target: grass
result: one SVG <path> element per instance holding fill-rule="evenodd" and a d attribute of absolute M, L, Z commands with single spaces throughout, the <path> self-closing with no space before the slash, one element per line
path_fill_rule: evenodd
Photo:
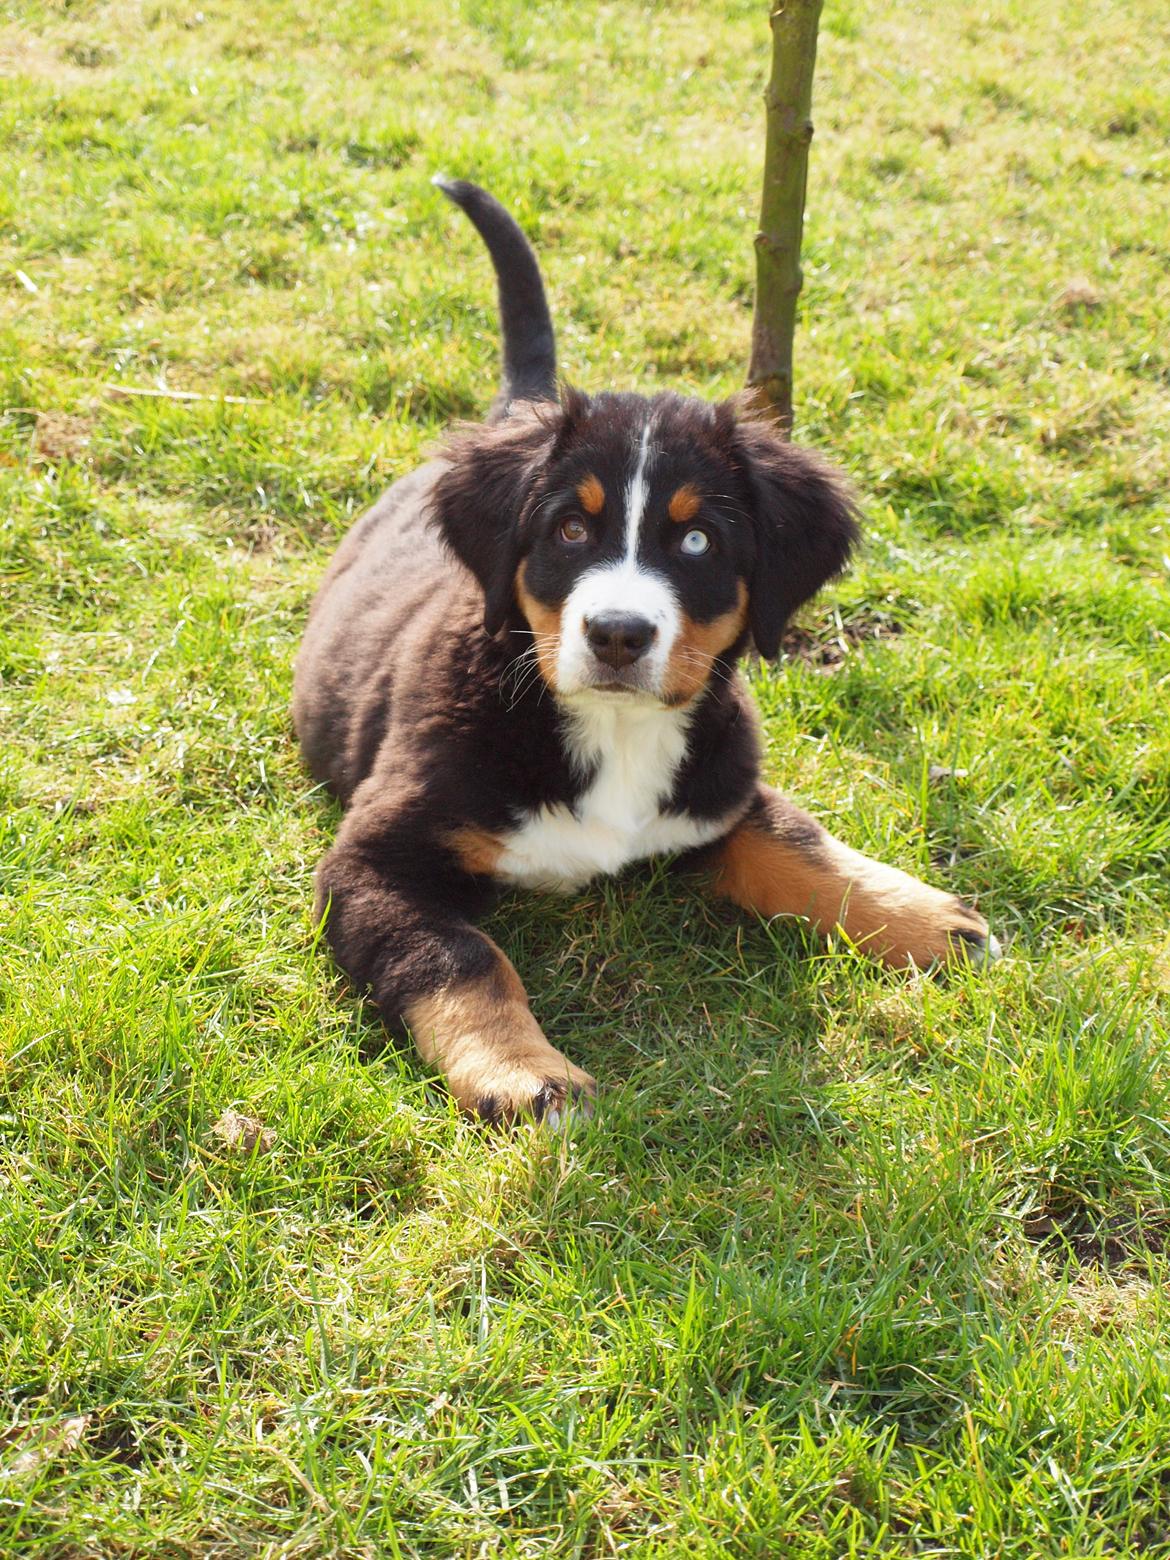
<path fill-rule="evenodd" d="M 562 900 L 516 899 L 495 920 L 553 1037 L 606 1085 L 600 1121 L 567 1140 L 465 1125 L 411 1054 L 394 1049 L 322 956 L 310 921 L 311 873 L 337 818 L 301 770 L 289 730 L 290 663 L 314 584 L 349 519 L 495 387 L 496 323 L 485 256 L 427 181 L 435 169 L 481 178 L 518 212 L 543 253 L 567 372 L 578 383 L 730 392 L 745 365 L 767 32 L 763 3 L 339 5 L 60 2 L 0 7 L 0 536 L 2 543 L 0 846 L 5 934 L 0 950 L 0 1552 L 35 1556 L 1106 1556 L 1170 1554 L 1170 940 L 1170 355 L 1168 19 L 1156 0 L 906 5 L 830 0 L 822 26 L 798 391 L 801 432 L 847 466 L 866 500 L 866 557 L 802 622 L 805 652 L 755 676 L 772 776 L 858 845 L 978 898 L 1009 950 L 993 973 L 932 983 L 887 975 L 785 923 L 749 924 L 656 869 Z M 224 1111 L 255 1117 L 274 1135 L 270 1152 L 224 1141 Z M 164 382 L 211 398 L 187 403 L 110 392 Z"/>

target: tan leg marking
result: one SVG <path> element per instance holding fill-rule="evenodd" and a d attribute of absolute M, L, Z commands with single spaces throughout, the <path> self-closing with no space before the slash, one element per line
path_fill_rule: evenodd
<path fill-rule="evenodd" d="M 533 633 L 538 666 L 545 682 L 550 689 L 556 689 L 556 669 L 562 630 L 561 609 L 546 606 L 535 599 L 527 589 L 526 580 L 527 560 L 517 570 L 515 585 L 516 599 Z"/>
<path fill-rule="evenodd" d="M 670 652 L 663 677 L 663 696 L 667 703 L 676 705 L 686 703 L 706 686 L 715 659 L 730 648 L 740 636 L 747 620 L 748 596 L 746 585 L 741 581 L 738 588 L 738 601 L 734 609 L 707 623 L 696 623 L 684 615 L 680 632 Z"/>
<path fill-rule="evenodd" d="M 502 951 L 492 944 L 498 960 L 495 970 L 485 977 L 451 986 L 408 1003 L 404 1013 L 423 1059 L 441 1070 L 461 1109 L 494 1120 L 530 1113 L 543 1118 L 563 1109 L 569 1098 L 594 1093 L 595 1081 L 550 1044 L 531 1013 L 522 983 Z"/>
<path fill-rule="evenodd" d="M 576 492 L 582 506 L 590 515 L 598 515 L 604 507 L 605 501 L 605 491 L 599 479 L 595 475 L 589 474 L 577 485 Z"/>
<path fill-rule="evenodd" d="M 792 914 L 806 917 L 823 933 L 839 927 L 863 950 L 895 967 L 919 966 L 964 956 L 979 960 L 990 941 L 986 920 L 955 897 L 861 854 L 833 837 L 781 798 L 776 796 L 773 824 L 756 814 L 737 826 L 722 846 L 715 878 L 716 891 L 738 904 L 767 916 Z"/>
<path fill-rule="evenodd" d="M 480 876 L 493 876 L 504 847 L 498 837 L 487 831 L 469 827 L 452 830 L 445 838 L 445 842 L 455 853 L 464 869 L 470 874 Z"/>

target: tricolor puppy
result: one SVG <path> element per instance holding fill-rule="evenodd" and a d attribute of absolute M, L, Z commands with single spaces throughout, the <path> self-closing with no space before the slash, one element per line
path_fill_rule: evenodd
<path fill-rule="evenodd" d="M 318 870 L 318 902 L 337 961 L 392 1022 L 406 1021 L 424 1058 L 441 1068 L 459 1105 L 488 1119 L 528 1113 L 556 1121 L 568 1100 L 593 1093 L 594 1081 L 545 1038 L 508 957 L 473 924 L 502 884 L 567 891 L 657 853 L 673 853 L 704 876 L 710 891 L 762 915 L 795 914 L 848 937 L 889 964 L 925 966 L 958 954 L 979 958 L 997 952 L 983 918 L 948 894 L 856 853 L 760 780 L 757 719 L 734 664 L 749 645 L 774 658 L 787 617 L 844 566 L 857 531 L 846 487 L 823 461 L 733 408 L 667 395 L 556 393 L 554 337 L 536 261 L 520 230 L 494 198 L 467 182 L 442 183 L 485 239 L 497 273 L 504 340 L 505 385 L 486 423 L 455 435 L 442 456 L 395 483 L 344 539 L 316 598 L 296 670 L 295 723 L 309 765 L 347 807 L 339 836 Z"/>

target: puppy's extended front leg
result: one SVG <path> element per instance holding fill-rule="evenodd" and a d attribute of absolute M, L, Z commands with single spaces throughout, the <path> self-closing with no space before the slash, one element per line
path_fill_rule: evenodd
<path fill-rule="evenodd" d="M 398 846 L 384 838 L 366 839 L 347 830 L 321 864 L 318 879 L 318 907 L 328 907 L 327 935 L 338 962 L 356 984 L 371 989 L 386 1021 L 405 1020 L 424 1059 L 440 1070 L 462 1109 L 492 1121 L 527 1114 L 556 1123 L 568 1102 L 594 1092 L 594 1080 L 550 1044 L 532 1014 L 520 977 L 499 947 L 451 907 L 459 898 L 459 879 L 438 851 L 434 857 L 416 836 Z M 431 856 L 432 872 L 419 873 Z"/>
<path fill-rule="evenodd" d="M 716 849 L 715 890 L 742 906 L 768 916 L 791 914 L 806 917 L 823 933 L 840 926 L 854 943 L 892 966 L 925 966 L 964 955 L 975 963 L 998 956 L 999 948 L 983 917 L 955 897 L 863 855 L 830 835 L 821 825 L 771 788 L 761 786 L 749 812 Z"/>

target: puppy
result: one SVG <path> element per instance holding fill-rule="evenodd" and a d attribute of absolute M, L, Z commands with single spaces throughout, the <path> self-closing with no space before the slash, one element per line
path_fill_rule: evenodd
<path fill-rule="evenodd" d="M 787 617 L 845 565 L 858 530 L 846 485 L 821 459 L 734 408 L 671 395 L 557 393 L 554 337 L 537 262 L 518 226 L 492 196 L 466 181 L 436 181 L 479 230 L 496 268 L 503 336 L 504 385 L 485 424 L 456 434 L 439 457 L 395 483 L 344 539 L 315 598 L 295 671 L 294 719 L 309 769 L 347 808 L 337 839 L 319 867 L 317 908 L 338 962 L 357 986 L 371 990 L 387 1022 L 408 1025 L 425 1060 L 439 1067 L 460 1107 L 491 1120 L 525 1113 L 557 1123 L 568 1102 L 593 1095 L 595 1081 L 546 1039 L 508 957 L 474 925 L 502 884 L 568 892 L 637 860 L 669 852 L 702 874 L 710 891 L 762 916 L 801 915 L 898 967 L 998 953 L 984 919 L 950 895 L 857 853 L 760 780 L 757 718 L 734 664 L 748 647 L 775 658 Z"/>

